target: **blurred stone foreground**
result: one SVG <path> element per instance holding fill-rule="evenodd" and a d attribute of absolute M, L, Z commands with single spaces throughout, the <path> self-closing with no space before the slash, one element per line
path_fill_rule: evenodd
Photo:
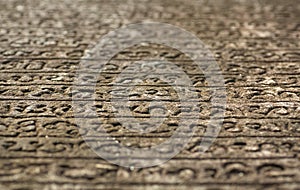
<path fill-rule="evenodd" d="M 0 5 L 0 134 L 0 190 L 26 190 L 37 189 L 41 190 L 112 189 L 156 189 L 161 190 L 192 189 L 299 189 L 300 185 L 300 46 L 300 1 L 268 1 L 258 0 L 249 2 L 241 0 L 222 1 L 218 0 L 190 1 L 170 0 L 161 1 L 135 0 L 86 0 L 44 1 L 32 0 L 1 0 Z M 159 81 L 147 81 L 142 85 L 136 87 L 130 97 L 134 99 L 131 104 L 132 112 L 135 117 L 146 118 L 149 114 L 147 98 L 155 96 L 166 100 L 169 110 L 173 115 L 160 127 L 151 133 L 141 134 L 128 131 L 113 119 L 113 111 L 106 103 L 110 97 L 111 83 L 126 66 L 135 61 L 147 58 L 163 58 L 182 66 L 193 82 L 199 96 L 200 118 L 195 134 L 191 141 L 180 154 L 162 165 L 143 169 L 125 168 L 112 164 L 95 154 L 81 137 L 72 108 L 72 87 L 78 65 L 86 50 L 92 47 L 106 33 L 131 23 L 147 21 L 168 23 L 182 28 L 198 36 L 207 46 L 213 54 L 223 73 L 226 85 L 227 99 L 226 115 L 218 138 L 206 153 L 200 155 L 198 146 L 206 126 L 210 113 L 210 94 L 204 75 L 187 66 L 193 62 L 179 51 L 159 44 L 143 44 L 128 48 L 117 54 L 108 64 L 107 70 L 99 79 L 100 83 L 96 88 L 96 110 L 106 131 L 120 143 L 130 147 L 150 147 L 168 139 L 176 129 L 180 112 L 172 105 L 179 100 L 173 88 Z M 177 38 L 175 33 L 174 40 L 182 40 L 193 51 L 193 43 Z M 114 151 L 114 147 L 98 147 Z"/>

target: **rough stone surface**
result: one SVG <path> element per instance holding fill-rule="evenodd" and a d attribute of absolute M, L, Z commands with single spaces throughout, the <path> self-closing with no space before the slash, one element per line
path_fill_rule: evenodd
<path fill-rule="evenodd" d="M 1 0 L 0 6 L 0 189 L 24 190 L 29 189 L 57 190 L 76 189 L 156 189 L 160 190 L 189 189 L 300 189 L 300 33 L 300 1 L 279 1 L 257 0 L 253 1 L 235 0 L 226 1 L 214 0 L 183 1 L 179 0 L 152 1 L 144 0 L 107 1 L 103 0 L 67 0 L 63 1 L 37 0 Z M 173 24 L 197 35 L 210 49 L 223 72 L 226 84 L 227 102 L 225 120 L 218 138 L 205 154 L 200 154 L 197 146 L 205 129 L 209 115 L 211 94 L 206 86 L 204 75 L 188 65 L 193 63 L 180 52 L 171 48 L 155 44 L 149 44 L 127 48 L 118 54 L 108 63 L 106 73 L 100 77 L 96 92 L 97 113 L 105 118 L 105 127 L 109 133 L 126 146 L 141 147 L 149 147 L 167 139 L 176 128 L 176 123 L 181 114 L 175 110 L 171 118 L 156 131 L 144 135 L 128 132 L 114 120 L 112 111 L 106 105 L 113 80 L 126 66 L 134 61 L 149 57 L 164 58 L 185 68 L 200 96 L 200 108 L 201 122 L 197 133 L 185 149 L 174 158 L 162 165 L 141 169 L 124 168 L 111 164 L 97 156 L 87 145 L 80 135 L 78 127 L 75 122 L 72 107 L 72 86 L 78 64 L 85 51 L 92 46 L 107 32 L 125 25 L 144 21 L 155 21 Z M 149 114 L 145 103 L 145 96 L 159 96 L 171 105 L 178 98 L 170 86 L 153 82 L 138 87 L 136 92 L 132 94 L 132 111 L 136 117 L 145 117 Z M 194 44 L 177 37 L 192 50 Z"/>

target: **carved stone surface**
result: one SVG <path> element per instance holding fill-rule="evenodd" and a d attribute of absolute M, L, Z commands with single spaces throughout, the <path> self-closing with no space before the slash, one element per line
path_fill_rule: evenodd
<path fill-rule="evenodd" d="M 123 1 L 89 0 L 68 0 L 57 2 L 46 0 L 7 0 L 0 3 L 0 181 L 0 189 L 32 189 L 55 190 L 78 189 L 171 189 L 300 189 L 300 5 L 298 1 L 281 1 L 257 0 L 253 1 L 235 0 L 224 1 L 218 0 L 192 0 L 188 1 L 176 0 L 127 0 Z M 77 92 L 72 92 L 72 87 L 80 60 L 88 49 L 94 46 L 102 36 L 112 30 L 128 24 L 143 21 L 152 21 L 168 23 L 178 26 L 198 36 L 207 46 L 213 54 L 223 73 L 226 85 L 227 101 L 224 123 L 218 137 L 206 153 L 200 154 L 198 145 L 208 124 L 210 114 L 212 94 L 204 74 L 196 68 L 192 61 L 179 51 L 168 47 L 156 44 L 143 44 L 128 48 L 120 52 L 106 65 L 102 74 L 98 76 L 95 97 L 96 101 L 95 109 L 99 117 L 104 118 L 102 124 L 109 134 L 126 147 L 151 147 L 169 138 L 178 126 L 178 119 L 183 115 L 178 109 L 178 96 L 172 87 L 160 81 L 147 81 L 134 87 L 135 91 L 129 94 L 131 103 L 131 111 L 136 118 L 149 118 L 148 101 L 150 97 L 156 97 L 165 102 L 170 112 L 170 117 L 156 130 L 146 134 L 140 134 L 126 130 L 114 117 L 114 111 L 109 103 L 113 82 L 120 72 L 135 61 L 147 58 L 159 59 L 163 58 L 183 68 L 191 80 L 199 97 L 199 124 L 189 126 L 196 129 L 195 135 L 181 153 L 162 165 L 143 169 L 125 168 L 111 164 L 95 154 L 81 137 L 79 127 L 75 121 L 72 106 L 72 96 L 76 101 Z M 196 48 L 194 42 L 189 41 L 173 33 L 174 39 L 192 51 Z M 86 132 L 91 141 L 103 137 L 101 133 Z M 106 145 L 101 147 L 117 153 L 108 140 Z M 136 159 L 155 159 L 141 156 Z M 196 115 L 187 115 L 186 119 L 192 118 Z M 158 32 L 149 35 L 165 35 Z M 88 91 L 85 98 L 91 99 Z M 94 72 L 92 68 L 88 68 L 87 72 Z M 216 90 L 221 87 L 213 86 Z"/>

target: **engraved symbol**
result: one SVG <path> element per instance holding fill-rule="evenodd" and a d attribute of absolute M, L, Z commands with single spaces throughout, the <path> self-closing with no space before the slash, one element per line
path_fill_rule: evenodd
<path fill-rule="evenodd" d="M 102 126 L 103 122 L 98 118 L 94 104 L 95 102 L 95 89 L 98 75 L 103 71 L 107 63 L 117 54 L 126 48 L 143 43 L 151 43 L 164 45 L 178 50 L 195 62 L 206 78 L 209 87 L 212 92 L 211 103 L 211 112 L 209 122 L 200 144 L 200 151 L 205 152 L 209 147 L 217 136 L 220 130 L 223 120 L 226 101 L 226 96 L 223 77 L 221 72 L 211 53 L 206 49 L 204 45 L 197 37 L 182 29 L 168 24 L 156 23 L 147 23 L 133 24 L 123 28 L 118 29 L 109 33 L 102 37 L 95 47 L 91 49 L 81 61 L 73 87 L 73 105 L 76 122 L 80 127 L 82 136 L 90 147 L 101 157 L 113 163 L 126 167 L 149 167 L 163 163 L 177 155 L 190 140 L 194 133 L 194 129 L 192 126 L 199 124 L 199 109 L 197 105 L 199 98 L 188 76 L 180 67 L 173 63 L 165 60 L 147 60 L 137 61 L 130 65 L 121 72 L 116 79 L 113 84 L 110 103 L 116 110 L 114 113 L 115 118 L 127 129 L 141 133 L 147 133 L 154 130 L 162 124 L 167 117 L 163 112 L 165 105 L 159 100 L 152 100 L 149 106 L 155 109 L 150 110 L 151 117 L 146 121 L 151 125 L 143 129 L 142 123 L 132 116 L 128 105 L 129 101 L 128 95 L 133 86 L 143 82 L 145 79 L 155 77 L 167 83 L 174 88 L 179 98 L 181 107 L 190 108 L 186 110 L 181 109 L 180 121 L 178 128 L 174 131 L 173 135 L 162 143 L 148 148 L 134 148 L 124 146 L 109 135 Z M 193 50 L 187 48 L 186 45 L 179 39 L 183 39 L 187 42 L 193 42 L 198 47 Z M 127 81 L 128 86 L 120 85 Z"/>

